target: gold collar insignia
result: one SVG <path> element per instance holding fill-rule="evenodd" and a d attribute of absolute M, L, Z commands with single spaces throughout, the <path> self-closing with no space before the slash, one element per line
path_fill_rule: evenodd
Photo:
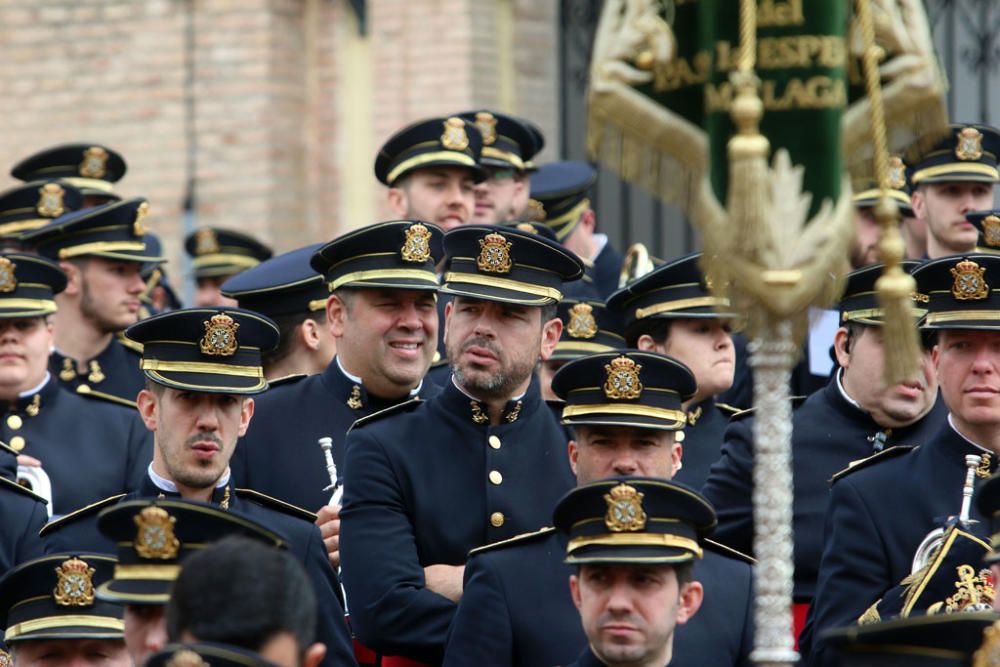
<path fill-rule="evenodd" d="M 975 128 L 968 127 L 961 130 L 958 135 L 955 154 L 958 159 L 966 161 L 975 160 L 979 160 L 982 156 L 982 133 Z"/>
<path fill-rule="evenodd" d="M 568 335 L 573 338 L 591 339 L 596 335 L 598 328 L 596 321 L 593 314 L 593 309 L 591 305 L 586 303 L 576 303 L 569 310 L 569 317 L 566 328 Z"/>
<path fill-rule="evenodd" d="M 605 394 L 609 399 L 618 400 L 632 400 L 640 398 L 643 387 L 640 381 L 639 371 L 643 367 L 626 356 L 620 356 L 605 366 L 607 378 L 603 388 Z"/>
<path fill-rule="evenodd" d="M 441 145 L 447 149 L 460 151 L 466 149 L 470 143 L 465 128 L 465 123 L 461 118 L 455 117 L 450 117 L 444 121 L 443 126 L 444 131 L 440 138 Z"/>
<path fill-rule="evenodd" d="M 431 258 L 430 247 L 431 233 L 425 225 L 417 223 L 408 227 L 405 233 L 405 240 L 401 252 L 402 259 L 407 262 L 417 262 L 422 263 L 427 261 Z"/>
<path fill-rule="evenodd" d="M 605 517 L 605 525 L 612 533 L 641 531 L 646 527 L 647 515 L 643 509 L 641 500 L 645 495 L 628 484 L 623 483 L 612 488 L 610 492 L 603 496 L 607 504 L 607 511 Z"/>
<path fill-rule="evenodd" d="M 525 217 L 528 221 L 544 222 L 546 216 L 546 212 L 543 204 L 539 200 L 531 198 L 528 202 Z"/>
<path fill-rule="evenodd" d="M 92 580 L 96 570 L 79 558 L 70 558 L 55 569 L 58 579 L 53 594 L 56 604 L 60 606 L 76 606 L 80 607 L 92 605 L 95 599 L 95 591 Z"/>
<path fill-rule="evenodd" d="M 48 183 L 39 188 L 39 199 L 35 209 L 40 216 L 47 218 L 53 218 L 58 217 L 65 212 L 64 199 L 65 191 L 58 183 Z"/>
<path fill-rule="evenodd" d="M 200 342 L 200 349 L 203 354 L 211 356 L 232 356 L 238 349 L 236 333 L 240 325 L 233 320 L 230 316 L 223 313 L 219 313 L 211 317 L 209 321 L 204 321 L 205 333 Z"/>
<path fill-rule="evenodd" d="M 150 506 L 143 509 L 134 519 L 137 529 L 135 541 L 135 549 L 138 555 L 143 558 L 164 560 L 176 558 L 180 547 L 180 541 L 175 535 L 176 518 L 169 515 L 167 511 L 157 506 Z"/>
<path fill-rule="evenodd" d="M 954 278 L 954 282 L 951 290 L 954 298 L 961 301 L 970 300 L 981 300 L 988 297 L 990 288 L 984 279 L 985 267 L 981 267 L 973 261 L 965 259 L 957 263 L 950 271 Z"/>
<path fill-rule="evenodd" d="M 106 150 L 100 147 L 95 146 L 84 150 L 83 159 L 79 166 L 79 173 L 82 177 L 99 179 L 105 176 L 106 172 L 106 164 L 109 156 Z"/>
<path fill-rule="evenodd" d="M 510 254 L 512 243 L 499 233 L 490 233 L 479 241 L 481 251 L 477 259 L 477 267 L 482 271 L 493 273 L 508 273 L 512 267 L 512 260 Z"/>

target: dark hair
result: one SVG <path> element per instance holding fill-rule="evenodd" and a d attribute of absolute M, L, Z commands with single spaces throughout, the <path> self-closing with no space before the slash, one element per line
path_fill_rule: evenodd
<path fill-rule="evenodd" d="M 317 602 L 309 579 L 302 566 L 286 551 L 243 537 L 231 536 L 223 539 L 188 558 L 172 588 L 166 616 L 168 638 L 172 642 L 180 641 L 186 631 L 197 640 L 231 644 L 257 652 L 276 635 L 287 632 L 295 636 L 301 656 L 314 640 L 317 617 Z"/>
<path fill-rule="evenodd" d="M 553 303 L 541 307 L 541 324 L 543 325 L 547 322 L 558 317 L 558 303 Z"/>
<path fill-rule="evenodd" d="M 326 319 L 325 309 L 313 312 L 302 312 L 275 316 L 271 318 L 279 328 L 279 343 L 275 349 L 267 352 L 262 352 L 262 365 L 266 368 L 282 361 L 294 352 L 295 333 L 298 327 L 310 318 L 320 324 L 325 323 Z"/>
<path fill-rule="evenodd" d="M 157 396 L 162 396 L 164 392 L 165 387 L 147 377 L 144 378 L 145 389 L 150 392 Z"/>
<path fill-rule="evenodd" d="M 844 349 L 845 353 L 850 354 L 851 350 L 852 342 L 860 338 L 863 334 L 867 326 L 857 322 L 849 321 L 843 325 L 846 331 L 846 339 L 844 345 Z"/>
<path fill-rule="evenodd" d="M 626 347 L 632 348 L 636 348 L 638 343 L 639 338 L 643 335 L 649 335 L 657 345 L 663 345 L 668 339 L 673 319 L 652 318 L 650 319 L 640 319 L 630 323 L 625 329 L 624 334 Z"/>

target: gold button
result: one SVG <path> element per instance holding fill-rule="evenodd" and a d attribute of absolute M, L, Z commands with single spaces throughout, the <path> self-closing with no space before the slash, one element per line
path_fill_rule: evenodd
<path fill-rule="evenodd" d="M 497 527 L 503 527 L 505 520 L 505 515 L 501 512 L 495 512 L 491 514 L 490 521 L 492 526 Z"/>
<path fill-rule="evenodd" d="M 21 428 L 23 424 L 23 421 L 21 417 L 17 415 L 10 415 L 6 421 L 8 427 L 14 430 L 17 430 Z"/>
<path fill-rule="evenodd" d="M 495 470 L 494 470 L 489 473 L 489 478 L 491 482 L 495 485 L 500 485 L 503 479 L 501 473 Z"/>
<path fill-rule="evenodd" d="M 501 448 L 501 442 L 499 438 L 495 435 L 491 435 L 488 439 L 488 443 L 491 448 L 497 450 Z"/>
<path fill-rule="evenodd" d="M 682 431 L 676 431 L 675 434 L 675 442 L 680 443 L 684 441 L 685 437 L 685 433 L 681 430 Z"/>
<path fill-rule="evenodd" d="M 14 436 L 10 441 L 10 447 L 16 451 L 20 451 L 24 448 L 26 443 L 24 438 L 20 436 Z"/>

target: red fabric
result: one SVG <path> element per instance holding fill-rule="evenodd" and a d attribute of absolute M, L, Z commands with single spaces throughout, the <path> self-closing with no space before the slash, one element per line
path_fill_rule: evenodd
<path fill-rule="evenodd" d="M 425 663 L 421 663 L 401 656 L 380 656 L 375 652 L 361 644 L 357 639 L 353 640 L 355 655 L 359 665 L 377 667 L 431 667 Z"/>
<path fill-rule="evenodd" d="M 793 617 L 793 626 L 795 641 L 795 650 L 799 650 L 799 637 L 805 625 L 807 615 L 810 605 L 807 603 L 794 603 L 792 607 Z"/>

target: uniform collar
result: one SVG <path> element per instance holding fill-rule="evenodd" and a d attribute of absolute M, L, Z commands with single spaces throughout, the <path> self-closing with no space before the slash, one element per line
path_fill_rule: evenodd
<path fill-rule="evenodd" d="M 75 360 L 53 347 L 51 357 L 59 361 L 59 369 L 60 379 L 65 382 L 71 382 L 79 376 L 85 382 L 89 384 L 99 384 L 105 380 L 109 369 L 116 367 L 115 360 L 118 355 L 126 353 L 127 348 L 113 335 L 105 348 L 90 360 Z M 85 361 L 87 369 L 84 373 L 78 373 L 76 365 L 76 361 Z"/>
<path fill-rule="evenodd" d="M 471 396 L 456 384 L 453 374 L 441 391 L 440 398 L 446 411 L 474 424 L 481 425 L 489 425 L 490 421 L 487 405 Z M 501 417 L 502 423 L 514 423 L 532 414 L 541 402 L 538 380 L 533 374 L 527 390 L 523 395 L 511 399 L 506 402 Z"/>
<path fill-rule="evenodd" d="M 694 427 L 702 420 L 708 421 L 710 417 L 710 413 L 715 411 L 715 397 L 709 397 L 692 406 L 685 411 L 687 420 L 686 427 Z"/>
<path fill-rule="evenodd" d="M 606 663 L 600 660 L 594 653 L 589 644 L 583 653 L 574 664 L 577 667 L 606 667 Z"/>
<path fill-rule="evenodd" d="M 977 479 L 984 479 L 993 474 L 998 468 L 998 459 L 997 455 L 975 443 L 957 430 L 954 425 L 950 412 L 937 440 L 942 443 L 944 452 L 948 460 L 953 461 L 964 468 L 965 464 L 964 457 L 968 455 L 978 455 L 982 457 L 982 461 L 977 470 Z"/>
<path fill-rule="evenodd" d="M 147 475 L 144 479 L 140 491 L 141 495 L 150 496 L 180 498 L 181 496 L 175 484 L 171 481 L 157 474 L 153 469 L 151 462 L 147 469 Z M 217 483 L 212 495 L 212 502 L 228 509 L 231 496 L 230 477 L 230 470 L 227 466 L 226 471 Z"/>
<path fill-rule="evenodd" d="M 27 391 L 20 393 L 17 399 L 10 404 L 9 409 L 11 412 L 22 413 L 30 417 L 37 416 L 42 406 L 49 403 L 58 390 L 58 384 L 51 381 L 51 374 L 47 371 L 45 377 L 41 383 Z"/>
<path fill-rule="evenodd" d="M 322 375 L 322 380 L 337 400 L 358 413 L 358 417 L 367 415 L 409 399 L 418 396 L 425 385 L 423 380 L 413 389 L 405 399 L 391 400 L 368 394 L 360 377 L 352 375 L 343 368 L 338 355 L 331 362 L 324 371 Z"/>

